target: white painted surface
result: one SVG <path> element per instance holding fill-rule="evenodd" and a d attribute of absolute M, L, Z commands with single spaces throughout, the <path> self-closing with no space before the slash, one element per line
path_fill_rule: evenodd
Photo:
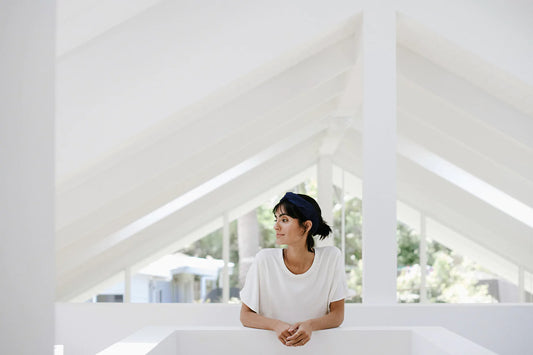
<path fill-rule="evenodd" d="M 288 347 L 281 344 L 274 333 L 270 331 L 240 327 L 158 327 L 150 326 L 138 331 L 105 349 L 96 355 L 121 355 L 126 353 L 130 355 L 183 355 L 230 354 L 240 355 L 251 354 L 265 355 L 276 354 L 298 354 L 315 355 L 327 353 L 334 349 L 335 353 L 348 353 L 355 352 L 361 355 L 385 355 L 389 354 L 402 355 L 494 355 L 497 354 L 441 327 L 344 327 L 313 332 L 311 340 L 303 347 Z"/>
<path fill-rule="evenodd" d="M 0 354 L 53 354 L 54 292 L 54 83 L 54 23 L 55 1 L 21 1 L 0 1 L 0 205 Z"/>
<path fill-rule="evenodd" d="M 320 156 L 318 160 L 317 169 L 317 184 L 318 192 L 317 201 L 321 209 L 323 219 L 331 226 L 333 225 L 333 183 L 332 179 L 333 173 L 333 167 L 331 154 L 324 156 Z M 317 246 L 330 246 L 334 245 L 333 237 L 333 233 L 327 238 L 321 241 L 319 238 L 315 238 Z"/>
<path fill-rule="evenodd" d="M 317 163 L 320 150 L 310 147 L 323 136 L 323 122 L 340 115 L 358 115 L 363 93 L 360 74 L 364 65 L 360 54 L 362 1 L 334 0 L 327 3 L 315 0 L 252 2 L 233 0 L 219 4 L 215 2 L 133 0 L 125 6 L 122 1 L 74 0 L 60 3 L 60 41 L 77 43 L 58 59 L 58 161 L 57 230 L 58 300 L 76 298 L 126 267 L 152 257 L 176 242 L 185 243 L 175 235 L 179 233 L 189 240 L 193 232 L 217 219 L 220 211 L 199 221 L 198 210 L 192 203 L 168 220 L 152 221 L 150 213 L 195 191 L 197 187 L 229 171 L 239 170 L 241 162 L 258 162 L 258 169 L 239 181 L 235 190 L 221 186 L 203 205 L 210 206 L 242 196 L 231 208 L 240 208 L 268 187 L 258 185 L 267 169 L 271 180 L 292 179 L 297 169 L 278 168 L 269 162 L 289 155 L 303 169 Z M 528 39 L 532 31 L 530 5 L 523 2 L 456 0 L 431 2 L 407 0 L 382 3 L 382 10 L 399 10 L 398 43 L 400 47 L 398 89 L 402 94 L 400 117 L 409 115 L 408 132 L 416 143 L 528 205 L 533 201 L 533 171 L 531 167 L 531 119 L 533 113 L 530 60 L 532 51 Z M 513 266 L 499 269 L 499 274 L 514 275 L 513 264 L 521 264 L 529 271 L 533 253 L 531 228 L 499 211 L 486 208 L 483 201 L 465 204 L 467 193 L 459 187 L 453 191 L 424 167 L 400 167 L 409 191 L 402 192 L 410 206 L 438 219 L 446 228 L 460 232 L 462 240 L 471 239 L 475 243 L 460 243 L 468 256 L 481 256 L 487 248 Z M 278 141 L 298 143 L 311 149 L 291 151 L 289 144 L 280 144 L 268 159 L 262 159 L 266 150 Z M 149 221 L 145 231 L 123 234 L 137 221 Z M 379 92 L 380 105 L 391 108 L 385 93 Z M 381 88 L 390 87 L 388 77 L 373 82 Z M 186 222 L 186 230 L 175 231 L 170 224 Z M 382 64 L 383 56 L 378 55 L 365 63 Z M 150 239 L 145 248 L 139 248 L 136 239 Z M 335 154 L 354 154 L 355 150 L 338 149 Z M 305 129 L 315 132 L 310 135 L 297 134 Z M 83 30 L 89 35 L 85 38 L 74 30 Z M 241 193 L 241 186 L 255 186 Z M 340 166 L 350 171 L 349 164 Z"/>
<path fill-rule="evenodd" d="M 458 0 L 444 1 L 439 3 L 416 0 L 402 0 L 398 11 L 407 14 L 432 30 L 442 34 L 462 48 L 467 48 L 476 55 L 520 78 L 530 85 L 533 85 L 533 71 L 529 63 L 533 53 L 533 45 L 531 41 L 533 34 L 533 28 L 531 24 L 531 17 L 533 13 L 533 2 L 521 0 L 509 2 L 504 0 L 488 0 L 481 3 L 475 0 Z"/>
<path fill-rule="evenodd" d="M 320 1 L 286 1 L 253 2 L 234 0 L 221 3 L 210 1 L 199 3 L 195 1 L 161 1 L 155 4 L 148 1 L 135 1 L 136 6 L 128 6 L 119 17 L 117 6 L 100 5 L 101 16 L 94 15 L 94 29 L 84 32 L 98 32 L 100 28 L 109 28 L 106 17 L 115 17 L 117 25 L 97 37 L 87 36 L 87 43 L 61 56 L 58 64 L 57 171 L 60 180 L 112 152 L 144 130 L 227 86 L 236 79 L 244 76 L 292 49 L 320 35 L 343 20 L 357 12 L 359 4 L 346 0 L 338 0 L 326 6 Z M 59 44 L 71 42 L 72 28 L 64 27 L 65 33 L 59 34 Z M 146 8 L 130 21 L 119 22 L 128 13 L 135 13 Z"/>
<path fill-rule="evenodd" d="M 130 355 L 183 355 L 230 354 L 240 355 L 251 354 L 265 355 L 276 354 L 298 354 L 315 355 L 328 353 L 333 350 L 337 353 L 356 353 L 362 355 L 384 355 L 388 354 L 403 355 L 494 355 L 496 354 L 443 328 L 437 327 L 344 327 L 313 332 L 311 339 L 304 347 L 287 347 L 281 344 L 273 332 L 262 330 L 239 327 L 181 327 L 177 328 L 167 327 L 147 327 L 140 330 L 102 351 L 97 355 L 120 355 L 126 352 Z"/>
<path fill-rule="evenodd" d="M 363 58 L 364 72 L 363 125 L 363 194 L 362 198 L 363 278 L 363 304 L 392 304 L 396 303 L 396 189 L 396 12 L 385 2 L 367 1 L 363 21 Z"/>
<path fill-rule="evenodd" d="M 60 179 L 107 153 L 152 124 L 203 98 L 208 94 L 305 41 L 363 8 L 363 1 L 339 0 L 325 4 L 320 1 L 274 1 L 249 3 L 241 0 L 227 1 L 222 4 L 207 1 L 201 5 L 192 1 L 175 2 L 150 0 L 118 1 L 77 0 L 60 2 L 58 44 L 60 54 L 59 75 L 58 170 Z M 533 77 L 529 62 L 533 52 L 531 18 L 533 7 L 529 1 L 488 0 L 482 3 L 473 0 L 432 1 L 402 0 L 393 5 L 401 14 L 412 19 L 455 44 L 531 85 Z M 443 62 L 455 60 L 443 53 L 439 57 Z M 461 61 L 455 61 L 454 66 L 462 67 Z M 97 138 L 101 144 L 91 144 Z"/>
<path fill-rule="evenodd" d="M 239 316 L 240 305 L 236 304 L 229 305 L 165 304 L 56 304 L 56 344 L 64 345 L 66 355 L 93 355 L 141 329 L 148 326 L 185 327 L 240 327 Z M 533 327 L 533 305 L 458 305 L 443 304 L 439 305 L 396 305 L 390 306 L 368 305 L 347 305 L 343 327 L 442 327 L 501 355 L 527 354 L 533 347 L 533 340 L 530 335 L 530 331 Z"/>
<path fill-rule="evenodd" d="M 174 355 L 233 354 L 237 355 L 252 354 L 264 355 L 277 354 L 300 354 L 315 355 L 328 353 L 333 350 L 337 353 L 348 353 L 355 352 L 361 355 L 384 355 L 388 354 L 403 355 L 495 355 L 495 353 L 441 327 L 344 327 L 313 332 L 311 339 L 304 347 L 287 347 L 280 343 L 275 334 L 269 331 L 239 327 L 145 327 L 107 348 L 97 355 L 119 355 L 127 353 L 131 355 Z"/>

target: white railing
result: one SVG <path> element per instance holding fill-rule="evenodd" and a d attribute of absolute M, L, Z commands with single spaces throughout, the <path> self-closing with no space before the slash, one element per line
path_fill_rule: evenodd
<path fill-rule="evenodd" d="M 309 355 L 335 353 L 365 354 L 426 355 L 494 355 L 496 354 L 467 339 L 440 327 L 346 327 L 314 332 L 311 341 L 302 347 L 287 347 L 280 343 L 273 332 L 239 327 L 155 327 L 146 327 L 97 354 L 100 355 L 117 355 L 121 354 L 136 355 L 190 355 L 217 354 L 239 355 L 244 354 L 264 355 L 303 354 Z"/>

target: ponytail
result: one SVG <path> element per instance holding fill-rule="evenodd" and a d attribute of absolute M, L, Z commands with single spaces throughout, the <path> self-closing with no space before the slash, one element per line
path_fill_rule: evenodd
<path fill-rule="evenodd" d="M 315 234 L 313 235 L 318 235 L 320 236 L 319 239 L 322 240 L 328 237 L 332 231 L 331 227 L 321 218 L 321 221 Z"/>

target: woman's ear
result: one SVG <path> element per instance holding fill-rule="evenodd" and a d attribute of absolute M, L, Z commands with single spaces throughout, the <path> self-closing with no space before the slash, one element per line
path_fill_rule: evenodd
<path fill-rule="evenodd" d="M 311 229 L 312 227 L 312 221 L 308 220 L 304 222 L 305 230 L 305 234 L 306 236 Z"/>

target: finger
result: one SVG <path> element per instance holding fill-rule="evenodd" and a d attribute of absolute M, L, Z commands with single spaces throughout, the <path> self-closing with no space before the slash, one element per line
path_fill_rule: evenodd
<path fill-rule="evenodd" d="M 310 340 L 310 336 L 308 334 L 304 333 L 303 332 L 302 336 L 297 339 L 295 339 L 292 343 L 293 346 L 300 346 L 304 345 Z"/>
<path fill-rule="evenodd" d="M 298 330 L 298 331 L 290 335 L 287 339 L 287 340 L 291 340 L 295 339 L 299 337 L 303 334 L 305 334 L 302 331 Z"/>
<path fill-rule="evenodd" d="M 302 346 L 306 344 L 309 340 L 309 338 L 304 338 L 302 339 L 298 342 L 293 345 L 295 346 Z"/>
<path fill-rule="evenodd" d="M 293 337 L 297 336 L 297 334 L 300 334 L 299 330 L 297 329 L 294 330 L 296 331 L 290 332 L 290 338 L 295 338 Z"/>
<path fill-rule="evenodd" d="M 301 323 L 301 322 L 297 323 L 296 323 L 289 328 L 289 332 L 293 333 L 297 331 L 298 330 Z"/>
<path fill-rule="evenodd" d="M 298 336 L 291 338 L 292 339 L 287 338 L 287 345 L 294 345 L 299 342 L 306 337 L 305 336 L 303 333 L 299 333 Z"/>

